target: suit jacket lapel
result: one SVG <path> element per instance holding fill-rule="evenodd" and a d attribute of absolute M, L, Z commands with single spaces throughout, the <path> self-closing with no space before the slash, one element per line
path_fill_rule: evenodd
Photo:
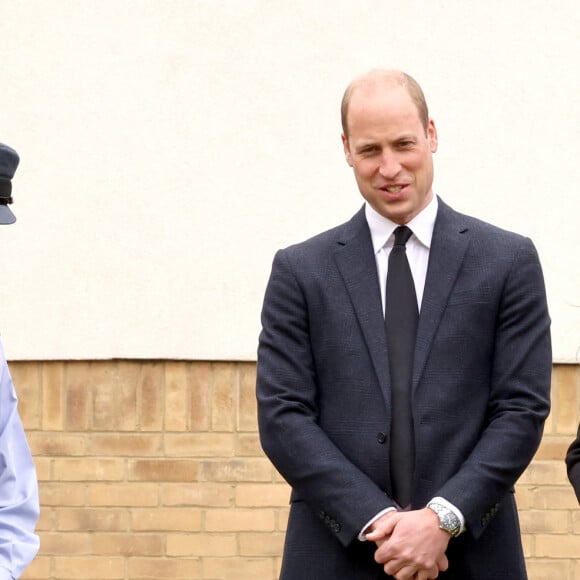
<path fill-rule="evenodd" d="M 376 263 L 370 234 L 366 220 L 363 207 L 347 225 L 344 237 L 338 240 L 335 258 L 337 265 L 345 284 L 350 297 L 361 329 L 372 360 L 377 377 L 387 403 L 390 401 L 390 385 L 387 353 L 386 338 Z"/>
<path fill-rule="evenodd" d="M 468 229 L 461 216 L 439 199 L 439 207 L 432 240 L 424 292 L 421 307 L 414 361 L 413 388 L 416 388 L 421 376 L 438 327 L 440 323 L 447 304 L 448 299 L 460 270 L 469 241 Z"/>

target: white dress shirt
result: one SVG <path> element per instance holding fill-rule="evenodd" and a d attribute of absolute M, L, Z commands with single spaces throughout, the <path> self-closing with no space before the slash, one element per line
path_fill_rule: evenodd
<path fill-rule="evenodd" d="M 31 454 L 17 409 L 17 397 L 0 342 L 0 580 L 11 580 L 19 577 L 35 556 L 39 548 L 39 537 L 33 533 L 39 516 L 39 503 L 37 477 Z"/>
<path fill-rule="evenodd" d="M 406 224 L 411 230 L 413 234 L 406 243 L 406 252 L 416 291 L 419 312 L 420 312 L 426 279 L 429 255 L 438 206 L 437 196 L 433 195 L 432 199 L 422 211 Z M 370 231 L 376 262 L 384 316 L 387 273 L 388 269 L 388 259 L 394 244 L 394 231 L 400 225 L 382 216 L 366 202 L 365 209 L 365 215 Z M 444 505 L 453 511 L 460 520 L 463 532 L 465 525 L 464 515 L 452 504 L 443 498 L 437 497 L 432 499 Z M 380 512 L 365 525 L 359 535 L 359 540 L 364 541 L 364 535 L 371 524 L 389 511 L 397 509 L 390 507 Z"/>
<path fill-rule="evenodd" d="M 436 195 L 431 201 L 416 217 L 406 224 L 413 232 L 406 245 L 406 251 L 416 291 L 418 306 L 420 312 L 427 271 L 430 248 L 438 206 Z M 383 309 L 383 316 L 385 309 L 385 297 L 388 266 L 388 259 L 394 244 L 394 231 L 400 225 L 384 217 L 377 212 L 367 203 L 365 207 L 365 212 L 371 235 L 381 290 Z"/>

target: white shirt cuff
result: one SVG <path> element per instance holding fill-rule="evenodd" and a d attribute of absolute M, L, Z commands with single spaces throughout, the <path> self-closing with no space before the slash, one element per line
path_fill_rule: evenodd
<path fill-rule="evenodd" d="M 366 533 L 371 525 L 377 520 L 385 514 L 391 511 L 397 511 L 396 508 L 391 506 L 381 511 L 365 524 L 362 529 L 358 536 L 358 540 L 362 542 L 366 541 Z"/>

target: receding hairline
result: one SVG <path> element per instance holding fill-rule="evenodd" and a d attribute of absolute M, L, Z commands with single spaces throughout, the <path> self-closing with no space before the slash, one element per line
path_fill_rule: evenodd
<path fill-rule="evenodd" d="M 374 69 L 353 80 L 348 86 L 343 96 L 341 104 L 341 119 L 343 132 L 346 138 L 348 138 L 348 112 L 351 99 L 356 90 L 360 88 L 381 86 L 396 87 L 403 87 L 407 92 L 417 107 L 420 120 L 426 133 L 428 132 L 429 117 L 428 108 L 424 94 L 418 82 L 411 75 L 399 70 Z"/>

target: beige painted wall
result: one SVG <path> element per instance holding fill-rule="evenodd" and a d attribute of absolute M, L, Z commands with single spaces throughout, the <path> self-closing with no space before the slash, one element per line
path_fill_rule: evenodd
<path fill-rule="evenodd" d="M 341 153 L 338 107 L 342 92 L 349 79 L 373 66 L 403 67 L 423 83 L 439 131 L 440 147 L 436 161 L 436 189 L 450 205 L 534 238 L 545 268 L 554 327 L 555 360 L 578 362 L 580 316 L 578 255 L 578 212 L 580 87 L 578 65 L 580 10 L 575 0 L 521 2 L 517 0 L 419 2 L 328 0 L 286 2 L 261 0 L 104 0 L 0 1 L 0 140 L 14 146 L 23 157 L 14 185 L 18 224 L 1 230 L 0 326 L 8 355 L 13 359 L 105 359 L 113 357 L 254 360 L 262 295 L 274 250 L 350 218 L 362 202 Z"/>

